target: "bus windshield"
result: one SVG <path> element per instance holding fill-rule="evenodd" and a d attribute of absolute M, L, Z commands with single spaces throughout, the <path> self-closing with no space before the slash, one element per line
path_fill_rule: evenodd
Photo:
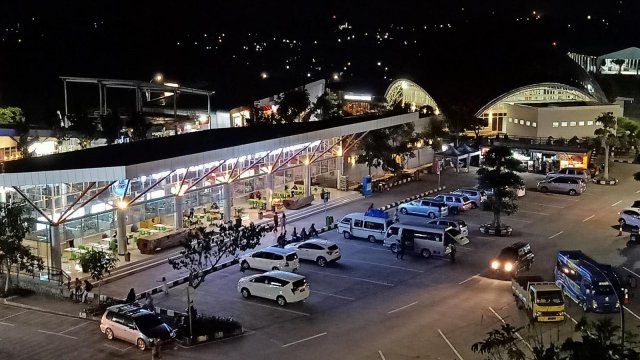
<path fill-rule="evenodd" d="M 536 294 L 536 304 L 541 305 L 548 305 L 546 306 L 555 305 L 559 305 L 563 304 L 563 299 L 561 291 L 543 291 Z"/>
<path fill-rule="evenodd" d="M 614 293 L 614 291 L 611 285 L 594 285 L 593 288 L 595 294 L 598 295 L 610 295 Z"/>

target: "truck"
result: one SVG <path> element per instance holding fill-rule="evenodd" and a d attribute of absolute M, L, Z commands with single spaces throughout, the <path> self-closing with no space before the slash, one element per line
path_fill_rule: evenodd
<path fill-rule="evenodd" d="M 512 279 L 512 291 L 519 308 L 524 308 L 528 313 L 531 318 L 535 321 L 543 322 L 564 321 L 565 317 L 565 308 L 562 290 L 553 282 L 546 282 L 539 276 L 518 276 Z"/>

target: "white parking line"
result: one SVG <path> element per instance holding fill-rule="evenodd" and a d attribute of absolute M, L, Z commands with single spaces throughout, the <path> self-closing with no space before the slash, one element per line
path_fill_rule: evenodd
<path fill-rule="evenodd" d="M 103 342 L 103 345 L 119 351 L 123 352 L 131 348 L 132 346 L 127 347 L 123 349 L 117 347 L 113 345 L 108 344 L 104 344 Z"/>
<path fill-rule="evenodd" d="M 283 308 L 282 307 L 278 307 L 267 305 L 262 304 L 252 301 L 240 300 L 238 300 L 243 302 L 243 303 L 264 307 L 269 308 L 274 310 L 278 310 L 288 312 L 305 316 L 309 316 L 312 314 L 297 311 Z"/>
<path fill-rule="evenodd" d="M 628 308 L 625 306 L 623 306 L 625 310 L 626 310 L 635 317 L 640 320 L 640 316 L 639 316 L 632 311 Z"/>
<path fill-rule="evenodd" d="M 387 313 L 389 314 L 405 309 L 418 303 L 418 301 L 412 303 L 401 307 L 390 311 Z"/>
<path fill-rule="evenodd" d="M 379 350 L 378 353 L 380 356 L 381 360 L 386 360 L 386 359 L 381 350 Z"/>
<path fill-rule="evenodd" d="M 322 294 L 323 295 L 330 296 L 343 299 L 350 300 L 355 300 L 357 299 L 349 297 L 338 295 L 333 294 L 319 291 L 317 290 L 313 290 L 314 293 Z"/>
<path fill-rule="evenodd" d="M 465 283 L 475 278 L 481 274 L 478 274 L 480 273 L 476 274 L 458 283 L 458 285 L 464 284 Z"/>
<path fill-rule="evenodd" d="M 613 207 L 621 203 L 623 201 L 621 200 L 611 205 L 611 207 Z"/>
<path fill-rule="evenodd" d="M 358 260 L 350 259 L 347 261 L 350 261 L 362 263 L 379 266 L 393 268 L 416 272 L 420 273 L 424 273 L 424 271 L 422 270 L 413 269 L 399 266 L 390 265 L 372 262 Z"/>
<path fill-rule="evenodd" d="M 85 325 L 89 324 L 89 322 L 84 322 L 76 326 L 74 326 L 70 328 L 59 333 L 59 334 L 63 334 L 67 332 L 75 329 Z"/>
<path fill-rule="evenodd" d="M 491 307 L 489 307 L 490 311 L 504 324 L 506 324 L 505 320 Z M 523 339 L 521 335 L 517 332 L 516 331 L 516 336 L 523 342 L 524 342 L 527 347 L 528 347 L 530 351 L 533 351 L 533 349 L 529 343 Z"/>
<path fill-rule="evenodd" d="M 458 358 L 460 360 L 464 360 L 463 358 L 442 332 L 439 328 L 438 331 L 441 336 L 451 349 Z"/>
<path fill-rule="evenodd" d="M 553 235 L 548 237 L 548 239 L 551 239 L 556 237 L 557 236 L 561 235 L 563 232 L 564 231 L 561 231 Z"/>
<path fill-rule="evenodd" d="M 542 206 L 557 208 L 565 208 L 565 206 L 554 205 L 546 204 L 531 202 L 527 202 L 524 204 L 532 204 Z"/>
<path fill-rule="evenodd" d="M 519 212 L 525 213 L 529 213 L 541 215 L 546 215 L 544 216 L 550 215 L 549 213 L 545 213 L 532 211 L 523 210 L 519 210 Z"/>
<path fill-rule="evenodd" d="M 629 272 L 636 276 L 636 277 L 640 278 L 640 275 L 639 275 L 633 271 L 629 269 L 628 268 L 623 266 L 623 270 L 624 269 Z"/>
<path fill-rule="evenodd" d="M 327 276 L 332 276 L 346 278 L 362 281 L 368 282 L 381 285 L 388 286 L 395 286 L 392 284 L 378 281 L 361 278 L 342 275 L 332 274 L 327 272 L 323 272 L 310 270 L 305 270 L 305 272 L 308 272 L 321 274 Z"/>
<path fill-rule="evenodd" d="M 595 215 L 592 215 L 588 217 L 581 221 L 584 222 L 585 222 L 595 217 Z"/>
<path fill-rule="evenodd" d="M 565 316 L 569 318 L 574 324 L 576 324 L 579 322 L 576 320 L 567 313 L 565 311 Z"/>
<path fill-rule="evenodd" d="M 15 314 L 10 315 L 3 318 L 0 318 L 0 321 L 5 320 L 10 318 L 24 313 L 29 311 L 30 310 L 26 310 L 19 312 Z"/>
<path fill-rule="evenodd" d="M 37 330 L 38 332 L 45 333 L 53 335 L 61 336 L 74 339 L 79 339 L 76 337 L 59 333 L 52 332 L 43 330 Z"/>
<path fill-rule="evenodd" d="M 295 341 L 294 342 L 283 345 L 281 346 L 283 347 L 287 347 L 296 344 L 313 339 L 318 337 L 323 336 L 327 334 L 328 333 L 324 332 L 307 338 Z"/>
<path fill-rule="evenodd" d="M 532 223 L 533 221 L 526 220 L 522 220 L 513 218 L 510 218 L 509 221 L 516 221 L 526 223 Z"/>
<path fill-rule="evenodd" d="M 12 326 L 16 326 L 15 325 L 10 323 L 0 322 L 0 325 Z"/>

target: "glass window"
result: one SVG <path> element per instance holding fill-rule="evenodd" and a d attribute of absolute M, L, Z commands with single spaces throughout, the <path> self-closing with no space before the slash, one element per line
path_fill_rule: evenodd
<path fill-rule="evenodd" d="M 531 126 L 531 122 L 530 121 L 526 121 L 526 126 Z"/>
<path fill-rule="evenodd" d="M 353 225 L 354 227 L 358 227 L 362 228 L 363 226 L 363 221 L 361 220 L 354 220 Z"/>
<path fill-rule="evenodd" d="M 594 121 L 587 121 L 587 126 L 592 126 L 594 123 Z"/>
<path fill-rule="evenodd" d="M 364 224 L 364 226 L 366 229 L 377 230 L 381 231 L 384 230 L 384 224 L 382 223 L 375 222 L 369 221 L 365 221 Z"/>
<path fill-rule="evenodd" d="M 524 125 L 525 124 L 525 120 L 523 119 L 521 119 L 519 120 L 521 125 Z"/>
<path fill-rule="evenodd" d="M 351 218 L 343 218 L 341 221 L 342 224 L 350 224 L 351 222 Z"/>
<path fill-rule="evenodd" d="M 553 122 L 552 125 L 552 127 L 556 128 L 559 127 L 559 123 L 557 122 Z"/>
<path fill-rule="evenodd" d="M 537 123 L 536 122 L 532 122 L 532 126 L 535 127 L 537 127 Z"/>
<path fill-rule="evenodd" d="M 573 127 L 577 126 L 577 122 L 573 121 L 568 124 Z"/>
<path fill-rule="evenodd" d="M 585 126 L 585 121 L 579 121 L 578 124 L 580 126 Z"/>
<path fill-rule="evenodd" d="M 398 235 L 399 231 L 399 228 L 395 226 L 393 226 L 388 229 L 387 237 L 389 237 L 393 235 Z"/>
<path fill-rule="evenodd" d="M 508 121 L 510 122 L 508 123 L 512 123 L 513 122 L 513 118 L 509 117 Z"/>
<path fill-rule="evenodd" d="M 567 127 L 568 126 L 568 122 L 561 122 L 561 126 L 563 127 Z"/>

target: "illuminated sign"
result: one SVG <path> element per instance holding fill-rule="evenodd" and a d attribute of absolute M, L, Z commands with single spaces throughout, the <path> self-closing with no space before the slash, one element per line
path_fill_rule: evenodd
<path fill-rule="evenodd" d="M 371 101 L 372 97 L 371 95 L 365 95 L 351 94 L 347 94 L 343 96 L 345 100 L 364 101 Z"/>
<path fill-rule="evenodd" d="M 111 188 L 111 193 L 116 196 L 122 196 L 124 195 L 126 190 L 127 190 L 128 181 L 126 180 L 120 180 L 112 185 Z"/>

